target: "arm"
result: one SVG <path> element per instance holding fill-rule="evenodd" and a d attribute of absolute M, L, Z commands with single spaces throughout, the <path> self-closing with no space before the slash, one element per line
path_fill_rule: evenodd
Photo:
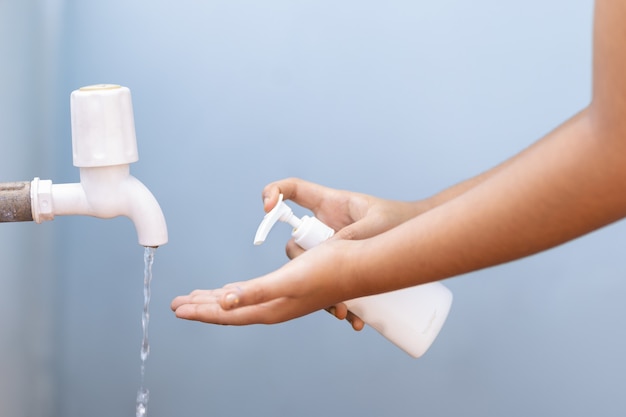
<path fill-rule="evenodd" d="M 359 236 L 360 240 L 334 239 L 303 254 L 273 273 L 252 280 L 229 285 L 219 290 L 197 291 L 188 296 L 178 298 L 171 304 L 178 317 L 224 324 L 274 323 L 291 319 L 348 299 L 442 279 L 521 258 L 568 241 L 626 216 L 626 119 L 622 116 L 626 109 L 626 4 L 617 0 L 597 0 L 595 17 L 593 98 L 589 106 L 557 129 L 518 155 L 486 173 L 449 189 L 422 203 L 423 214 L 398 222 L 396 227 L 381 228 L 382 233 Z"/>
<path fill-rule="evenodd" d="M 406 263 L 395 271 L 396 276 L 403 276 L 390 285 L 382 285 L 383 280 L 367 279 L 361 290 L 371 293 L 444 278 L 513 260 L 556 246 L 611 223 L 626 216 L 626 78 L 626 3 L 616 0 L 598 0 L 596 4 L 594 28 L 593 92 L 591 104 L 580 113 L 528 149 L 502 165 L 460 195 L 400 227 L 375 239 L 361 250 L 370 267 L 368 275 L 384 273 L 380 262 L 387 256 L 387 267 L 412 254 L 420 254 L 415 262 Z M 401 242 L 406 245 L 397 245 L 395 255 L 388 250 L 390 242 Z M 358 269 L 355 274 L 363 276 Z"/>

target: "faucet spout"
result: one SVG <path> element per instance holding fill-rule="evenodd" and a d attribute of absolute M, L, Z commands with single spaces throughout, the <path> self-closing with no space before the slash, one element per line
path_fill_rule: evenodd
<path fill-rule="evenodd" d="M 52 220 L 55 216 L 68 215 L 86 215 L 104 219 L 108 219 L 120 216 L 128 217 L 134 224 L 138 235 L 139 244 L 148 247 L 158 247 L 168 242 L 168 233 L 165 219 L 159 204 L 148 188 L 140 181 L 130 174 L 129 164 L 98 167 L 80 167 L 80 183 L 62 184 L 53 184 L 48 180 L 40 180 L 36 178 L 31 185 L 33 219 L 39 223 L 46 220 Z"/>

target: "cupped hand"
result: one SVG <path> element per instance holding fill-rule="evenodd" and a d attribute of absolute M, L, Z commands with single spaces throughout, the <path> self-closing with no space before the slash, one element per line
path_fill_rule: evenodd
<path fill-rule="evenodd" d="M 350 287 L 339 278 L 343 275 L 349 275 L 353 264 L 351 260 L 355 242 L 337 240 L 333 242 L 329 242 L 312 249 L 273 272 L 258 278 L 229 284 L 220 289 L 208 290 L 195 290 L 188 295 L 176 297 L 170 305 L 178 318 L 227 325 L 272 324 L 294 319 L 338 303 L 342 300 L 352 298 Z"/>

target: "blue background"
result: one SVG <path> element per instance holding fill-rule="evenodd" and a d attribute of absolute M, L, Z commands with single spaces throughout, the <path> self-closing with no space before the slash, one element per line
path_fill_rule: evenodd
<path fill-rule="evenodd" d="M 445 281 L 456 297 L 447 324 L 427 355 L 413 360 L 369 328 L 358 334 L 323 312 L 277 326 L 221 327 L 177 320 L 169 310 L 170 299 L 196 288 L 210 288 L 260 275 L 284 264 L 288 227 L 274 230 L 265 246 L 253 247 L 252 238 L 263 215 L 260 194 L 264 184 L 288 175 L 391 199 L 421 199 L 489 168 L 526 147 L 585 106 L 590 100 L 592 1 L 420 1 L 150 1 L 0 0 L 0 181 L 30 180 L 36 176 L 59 183 L 78 181 L 78 169 L 72 166 L 69 109 L 70 91 L 93 83 L 117 83 L 132 90 L 140 158 L 130 169 L 157 196 L 168 222 L 171 242 L 156 251 L 150 322 L 151 353 L 146 369 L 146 385 L 151 391 L 148 416 L 200 415 L 211 416 L 512 416 L 550 415 L 585 416 L 623 416 L 626 411 L 626 369 L 624 223 L 620 223 L 534 257 Z M 2 225 L 0 243 L 0 416 L 132 416 L 139 382 L 143 256 L 131 221 L 58 216 L 52 223 Z"/>

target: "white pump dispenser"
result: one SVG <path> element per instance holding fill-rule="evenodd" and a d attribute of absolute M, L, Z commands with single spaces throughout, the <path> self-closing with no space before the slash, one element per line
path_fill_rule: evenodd
<path fill-rule="evenodd" d="M 436 338 L 446 319 L 452 303 L 452 292 L 439 282 L 433 282 L 395 291 L 344 301 L 349 310 L 411 356 L 417 358 L 424 354 Z M 292 235 L 298 245 L 307 250 L 332 237 L 335 231 L 314 217 L 304 216 L 300 219 L 294 215 L 290 207 L 285 204 L 281 193 L 276 206 L 266 214 L 255 235 L 254 244 L 259 245 L 263 243 L 274 224 L 278 221 L 286 222 L 293 227 Z"/>

